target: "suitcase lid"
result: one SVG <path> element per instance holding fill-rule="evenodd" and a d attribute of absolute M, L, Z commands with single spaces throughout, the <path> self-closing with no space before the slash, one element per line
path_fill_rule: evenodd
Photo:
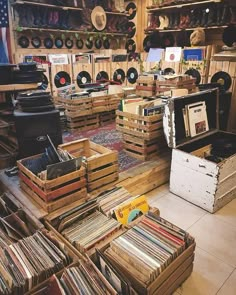
<path fill-rule="evenodd" d="M 218 130 L 219 122 L 218 110 L 219 108 L 219 92 L 218 88 L 215 88 L 179 97 L 170 98 L 165 106 L 163 118 L 163 127 L 168 146 L 172 148 L 175 148 L 182 144 L 197 140 L 202 138 Z M 196 105 L 195 113 L 199 111 L 198 106 L 202 107 L 205 103 L 206 108 L 206 112 L 209 130 L 204 131 L 204 128 L 200 128 L 201 131 L 197 131 L 195 136 L 186 136 L 186 124 L 184 118 L 183 110 L 190 107 L 189 105 L 193 106 Z M 191 128 L 194 129 L 199 130 L 198 126 L 204 126 L 204 119 L 196 123 L 191 120 L 189 122 L 189 126 L 191 123 Z M 187 117 L 189 115 L 185 113 Z"/>

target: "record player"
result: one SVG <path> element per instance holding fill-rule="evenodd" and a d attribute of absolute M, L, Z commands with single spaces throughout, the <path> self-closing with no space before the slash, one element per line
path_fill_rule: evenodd
<path fill-rule="evenodd" d="M 236 194 L 236 134 L 226 132 L 218 130 L 219 92 L 218 87 L 181 97 L 172 98 L 167 101 L 163 118 L 163 125 L 164 131 L 168 145 L 172 148 L 172 156 L 170 182 L 170 191 L 175 194 L 212 213 L 222 207 L 234 198 Z M 191 127 L 197 130 L 192 136 L 187 136 L 185 117 L 183 110 L 193 104 L 205 104 L 206 108 L 206 118 L 194 123 L 194 119 L 188 121 Z M 206 120 L 209 127 L 204 129 L 198 127 L 203 125 Z"/>

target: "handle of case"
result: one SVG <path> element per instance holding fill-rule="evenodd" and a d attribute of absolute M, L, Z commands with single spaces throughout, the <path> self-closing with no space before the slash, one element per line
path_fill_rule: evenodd
<path fill-rule="evenodd" d="M 199 167 L 201 168 L 205 168 L 207 167 L 203 164 L 199 164 Z"/>

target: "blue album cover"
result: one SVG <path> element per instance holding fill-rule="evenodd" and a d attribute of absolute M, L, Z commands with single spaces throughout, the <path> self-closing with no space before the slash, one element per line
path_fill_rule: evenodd
<path fill-rule="evenodd" d="M 196 48 L 198 49 L 184 49 L 183 52 L 183 57 L 185 61 L 202 61 L 204 58 L 204 50 L 200 48 Z"/>

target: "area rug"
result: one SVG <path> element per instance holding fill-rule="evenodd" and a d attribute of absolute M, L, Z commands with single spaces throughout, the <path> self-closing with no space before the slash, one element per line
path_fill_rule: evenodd
<path fill-rule="evenodd" d="M 133 167 L 143 162 L 130 156 L 126 154 L 124 150 L 123 151 L 122 138 L 122 134 L 116 130 L 115 125 L 115 123 L 112 123 L 105 126 L 93 129 L 93 130 L 86 131 L 82 131 L 64 132 L 63 137 L 63 141 L 66 142 L 74 141 L 74 140 L 83 138 L 87 138 L 96 143 L 104 146 L 110 149 L 119 151 L 118 152 L 119 170 L 121 172 Z"/>

